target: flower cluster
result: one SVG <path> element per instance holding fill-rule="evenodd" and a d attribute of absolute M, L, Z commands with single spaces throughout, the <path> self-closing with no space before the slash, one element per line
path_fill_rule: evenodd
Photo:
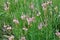
<path fill-rule="evenodd" d="M 4 10 L 9 10 L 9 8 L 10 2 L 6 2 L 5 4 L 4 2 Z"/>
<path fill-rule="evenodd" d="M 48 1 L 43 3 L 42 2 L 42 6 L 43 10 L 46 10 L 47 6 L 53 3 L 51 2 L 53 1 Z"/>

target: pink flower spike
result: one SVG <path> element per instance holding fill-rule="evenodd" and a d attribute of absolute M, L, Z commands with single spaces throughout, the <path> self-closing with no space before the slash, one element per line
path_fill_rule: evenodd
<path fill-rule="evenodd" d="M 11 27 L 7 27 L 7 30 L 11 30 L 12 28 Z"/>
<path fill-rule="evenodd" d="M 47 1 L 47 5 L 52 4 L 52 1 Z"/>
<path fill-rule="evenodd" d="M 25 40 L 27 39 L 23 36 L 23 38 L 22 36 L 20 40 Z"/>
<path fill-rule="evenodd" d="M 27 17 L 24 15 L 22 15 L 21 18 L 23 20 Z"/>
<path fill-rule="evenodd" d="M 17 24 L 19 24 L 19 21 L 17 19 L 13 19 L 13 22 Z"/>
<path fill-rule="evenodd" d="M 58 36 L 60 36 L 60 32 L 58 32 L 54 33 Z"/>
<path fill-rule="evenodd" d="M 8 26 L 4 24 L 4 26 L 2 27 L 6 28 Z"/>
<path fill-rule="evenodd" d="M 47 4 L 46 3 L 42 3 L 42 7 L 46 8 Z"/>
<path fill-rule="evenodd" d="M 52 1 L 49 1 L 49 4 L 52 4 Z"/>
<path fill-rule="evenodd" d="M 30 23 L 34 21 L 35 17 L 31 17 L 33 18 L 27 18 L 28 25 L 30 25 Z"/>
<path fill-rule="evenodd" d="M 4 9 L 5 11 L 9 9 L 9 8 L 5 2 L 4 7 Z"/>
<path fill-rule="evenodd" d="M 34 9 L 34 4 L 31 3 L 30 6 L 31 9 Z"/>
<path fill-rule="evenodd" d="M 7 39 L 10 40 L 14 40 L 14 36 L 12 35 Z"/>
<path fill-rule="evenodd" d="M 45 9 L 46 11 L 47 5 L 46 1 L 45 3 L 42 3 L 42 7 L 44 11 Z"/>
<path fill-rule="evenodd" d="M 38 26 L 39 31 L 41 28 L 42 30 L 43 24 L 43 23 L 40 23 Z"/>
<path fill-rule="evenodd" d="M 27 28 L 23 28 L 23 30 L 27 31 L 28 29 Z"/>

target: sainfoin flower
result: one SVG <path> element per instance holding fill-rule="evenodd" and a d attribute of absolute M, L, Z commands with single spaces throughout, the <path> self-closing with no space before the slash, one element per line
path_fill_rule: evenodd
<path fill-rule="evenodd" d="M 23 14 L 22 16 L 21 14 L 21 18 L 23 21 L 26 17 L 27 16 Z"/>
<path fill-rule="evenodd" d="M 41 28 L 42 30 L 43 25 L 42 21 L 38 26 L 39 31 Z"/>
<path fill-rule="evenodd" d="M 50 4 L 52 4 L 52 1 L 49 1 Z"/>
<path fill-rule="evenodd" d="M 7 27 L 8 26 L 4 23 L 2 30 L 5 32 Z"/>
<path fill-rule="evenodd" d="M 47 6 L 47 5 L 46 1 L 45 3 L 42 3 L 42 7 L 44 11 L 45 10 Z"/>
<path fill-rule="evenodd" d="M 32 9 L 34 9 L 34 4 L 32 2 L 30 5 L 31 10 Z"/>
<path fill-rule="evenodd" d="M 10 25 L 9 27 L 8 25 L 7 30 L 11 30 L 12 29 Z"/>
<path fill-rule="evenodd" d="M 47 5 L 52 4 L 52 1 L 47 1 Z"/>
<path fill-rule="evenodd" d="M 30 23 L 34 21 L 35 17 L 31 17 L 33 18 L 27 18 L 28 25 L 30 25 Z"/>
<path fill-rule="evenodd" d="M 4 26 L 2 27 L 6 28 L 8 26 L 4 24 Z"/>
<path fill-rule="evenodd" d="M 5 3 L 4 4 L 4 10 L 9 10 L 9 4 L 11 3 L 7 2 Z"/>
<path fill-rule="evenodd" d="M 6 4 L 4 4 L 4 10 L 8 10 L 9 8 L 9 6 L 8 8 Z"/>
<path fill-rule="evenodd" d="M 60 32 L 56 32 L 55 34 L 59 37 L 60 36 Z"/>
<path fill-rule="evenodd" d="M 13 21 L 15 24 L 19 24 L 19 21 L 15 18 L 14 17 Z"/>
<path fill-rule="evenodd" d="M 19 40 L 26 40 L 25 36 L 21 37 L 21 39 Z"/>
<path fill-rule="evenodd" d="M 23 27 L 23 30 L 25 31 L 29 30 L 25 27 Z"/>
<path fill-rule="evenodd" d="M 3 30 L 3 31 L 7 30 L 11 30 L 12 29 L 10 25 L 5 25 L 4 23 Z"/>
<path fill-rule="evenodd" d="M 8 40 L 14 40 L 14 36 L 12 35 L 10 36 L 9 36 Z"/>

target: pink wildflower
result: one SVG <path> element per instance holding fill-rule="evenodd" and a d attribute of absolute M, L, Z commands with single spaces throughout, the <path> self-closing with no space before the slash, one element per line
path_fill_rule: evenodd
<path fill-rule="evenodd" d="M 11 30 L 12 28 L 11 27 L 7 27 L 7 30 Z"/>
<path fill-rule="evenodd" d="M 8 26 L 4 24 L 4 26 L 2 27 L 6 28 Z"/>
<path fill-rule="evenodd" d="M 60 36 L 60 32 L 58 32 L 54 33 L 58 36 Z"/>
<path fill-rule="evenodd" d="M 47 1 L 47 5 L 52 4 L 52 1 Z"/>
<path fill-rule="evenodd" d="M 42 6 L 43 10 L 46 10 L 47 5 L 46 1 L 45 3 L 42 3 Z"/>
<path fill-rule="evenodd" d="M 20 40 L 25 40 L 27 39 L 23 36 L 23 38 L 22 36 Z"/>
<path fill-rule="evenodd" d="M 17 19 L 13 19 L 13 21 L 15 24 L 19 24 L 19 21 Z"/>
<path fill-rule="evenodd" d="M 14 40 L 14 36 L 12 35 L 7 39 L 10 40 Z"/>
<path fill-rule="evenodd" d="M 31 18 L 27 18 L 28 25 L 30 25 L 30 23 L 34 21 L 35 18 L 33 17 Z"/>
<path fill-rule="evenodd" d="M 9 10 L 9 4 L 11 3 L 7 2 L 4 4 L 4 10 Z"/>
<path fill-rule="evenodd" d="M 23 20 L 27 17 L 24 15 L 22 15 L 21 18 Z"/>
<path fill-rule="evenodd" d="M 34 4 L 31 3 L 30 8 L 33 9 L 34 9 Z"/>
<path fill-rule="evenodd" d="M 42 21 L 38 26 L 39 31 L 41 28 L 42 30 L 43 25 Z"/>
<path fill-rule="evenodd" d="M 23 27 L 23 30 L 27 31 L 28 29 L 25 27 Z"/>

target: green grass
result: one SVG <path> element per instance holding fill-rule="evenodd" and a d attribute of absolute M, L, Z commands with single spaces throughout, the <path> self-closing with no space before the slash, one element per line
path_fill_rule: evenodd
<path fill-rule="evenodd" d="M 60 27 L 57 27 L 57 25 L 60 24 L 60 18 L 58 18 L 58 16 L 60 13 L 60 0 L 51 0 L 53 1 L 52 5 L 49 5 L 47 9 L 46 15 L 44 17 L 44 12 L 41 5 L 44 1 L 48 1 L 46 0 L 26 0 L 25 4 L 24 5 L 24 0 L 18 0 L 17 4 L 16 2 L 15 4 L 14 0 L 6 0 L 10 2 L 9 6 L 9 10 L 5 11 L 4 8 L 4 3 L 7 1 L 5 0 L 0 0 L 0 40 L 6 39 L 5 40 L 7 39 L 2 35 L 7 35 L 11 32 L 10 36 L 11 35 L 14 35 L 15 39 L 14 37 L 14 40 L 18 40 L 22 37 L 20 36 L 25 36 L 26 38 L 26 40 L 60 40 L 56 35 L 55 33 L 57 28 L 58 30 Z M 22 12 L 26 15 L 28 15 L 30 17 L 34 16 L 35 18 L 35 22 L 32 22 L 30 26 L 28 26 L 28 24 L 26 20 L 22 20 L 21 18 Z M 44 25 L 43 28 L 40 30 L 39 31 L 38 26 L 40 22 L 44 22 L 45 17 L 47 19 L 48 19 L 47 23 L 49 25 L 45 27 Z M 13 29 L 9 32 L 8 30 L 7 33 L 2 30 L 3 28 L 4 23 L 10 25 L 12 28 Z M 35 8 L 32 10 L 29 8 L 31 1 L 33 3 Z M 18 18 L 19 24 L 16 24 L 13 22 L 14 16 L 17 20 Z M 22 27 L 23 29 L 23 26 L 26 26 L 28 29 L 28 31 L 23 31 Z M 41 12 L 41 15 L 40 16 L 36 16 L 37 12 L 37 11 Z M 55 11 L 54 8 L 56 5 L 58 8 L 58 12 Z M 33 11 L 34 9 L 34 13 Z M 52 11 L 52 15 L 51 13 Z M 49 10 L 50 9 L 52 10 Z M 60 25 L 59 25 L 59 26 L 60 26 Z"/>

